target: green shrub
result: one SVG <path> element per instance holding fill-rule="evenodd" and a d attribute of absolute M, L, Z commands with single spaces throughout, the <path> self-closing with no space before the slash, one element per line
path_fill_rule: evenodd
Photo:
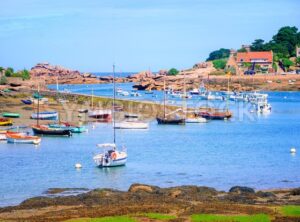
<path fill-rule="evenodd" d="M 226 65 L 227 61 L 224 59 L 216 59 L 218 60 L 213 60 L 213 66 L 217 69 L 224 69 Z"/>
<path fill-rule="evenodd" d="M 5 72 L 5 76 L 7 77 L 11 77 L 12 76 L 14 72 L 13 68 L 10 68 L 10 67 L 6 69 Z"/>
<path fill-rule="evenodd" d="M 234 216 L 222 215 L 204 214 L 197 214 L 191 216 L 191 220 L 194 222 L 222 222 L 220 221 L 225 222 L 269 222 L 270 220 L 269 216 L 264 214 L 248 215 Z"/>
<path fill-rule="evenodd" d="M 173 68 L 172 68 L 168 71 L 168 75 L 173 75 L 174 76 L 178 74 L 179 72 L 177 69 Z"/>
<path fill-rule="evenodd" d="M 7 78 L 4 76 L 3 75 L 0 79 L 0 85 L 6 85 L 7 83 Z"/>

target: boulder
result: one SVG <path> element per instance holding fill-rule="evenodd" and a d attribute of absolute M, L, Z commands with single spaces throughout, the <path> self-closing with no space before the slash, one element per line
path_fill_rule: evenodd
<path fill-rule="evenodd" d="M 154 193 L 156 192 L 161 188 L 154 186 L 142 184 L 132 184 L 129 189 L 128 192 L 131 193 Z"/>
<path fill-rule="evenodd" d="M 246 194 L 254 194 L 255 192 L 256 191 L 252 188 L 243 186 L 235 186 L 231 188 L 230 188 L 229 192 L 231 193 Z"/>

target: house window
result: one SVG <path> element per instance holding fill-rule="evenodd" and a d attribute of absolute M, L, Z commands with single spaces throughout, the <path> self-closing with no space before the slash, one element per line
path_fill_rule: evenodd
<path fill-rule="evenodd" d="M 245 59 L 240 59 L 240 62 L 243 62 L 244 60 Z"/>

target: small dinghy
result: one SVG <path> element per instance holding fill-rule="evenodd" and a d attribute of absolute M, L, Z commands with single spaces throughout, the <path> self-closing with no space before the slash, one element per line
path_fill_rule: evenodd
<path fill-rule="evenodd" d="M 48 124 L 49 128 L 58 129 L 70 130 L 73 133 L 82 133 L 87 131 L 86 127 L 84 126 L 78 126 L 72 125 L 68 123 L 61 122 L 60 124 Z"/>
<path fill-rule="evenodd" d="M 49 120 L 57 120 L 58 118 L 58 112 L 54 111 L 50 111 L 52 112 L 42 112 L 34 113 L 31 115 L 31 119 Z"/>
<path fill-rule="evenodd" d="M 4 112 L 6 113 L 2 113 L 3 118 L 4 117 L 13 118 L 20 118 L 20 114 L 18 113 L 14 113 Z"/>
<path fill-rule="evenodd" d="M 39 144 L 41 142 L 41 138 L 37 136 L 28 136 L 21 133 L 6 133 L 7 142 L 9 143 L 13 143 L 28 144 Z"/>
<path fill-rule="evenodd" d="M 0 118 L 0 126 L 9 126 L 13 125 L 13 124 L 12 120 L 11 120 L 7 118 Z"/>
<path fill-rule="evenodd" d="M 88 113 L 88 109 L 80 109 L 79 108 L 78 113 Z"/>
<path fill-rule="evenodd" d="M 26 100 L 22 100 L 20 101 L 26 105 L 31 105 L 33 103 L 31 99 L 24 99 Z"/>

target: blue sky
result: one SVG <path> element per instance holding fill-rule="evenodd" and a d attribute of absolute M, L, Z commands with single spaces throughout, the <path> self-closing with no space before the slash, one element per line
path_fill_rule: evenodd
<path fill-rule="evenodd" d="M 4 0 L 0 0 L 0 66 L 10 66 L 16 69 L 30 68 L 37 63 L 45 61 L 81 71 L 111 71 L 112 63 L 116 63 L 118 71 L 135 71 L 146 70 L 150 67 L 153 71 L 175 67 L 179 69 L 189 68 L 195 63 L 206 59 L 210 52 L 221 47 L 230 48 L 238 48 L 242 44 L 249 44 L 256 38 L 270 40 L 280 27 L 288 25 L 300 27 L 300 0 L 254 0 L 250 1 L 234 0 L 113 0 Z"/>

